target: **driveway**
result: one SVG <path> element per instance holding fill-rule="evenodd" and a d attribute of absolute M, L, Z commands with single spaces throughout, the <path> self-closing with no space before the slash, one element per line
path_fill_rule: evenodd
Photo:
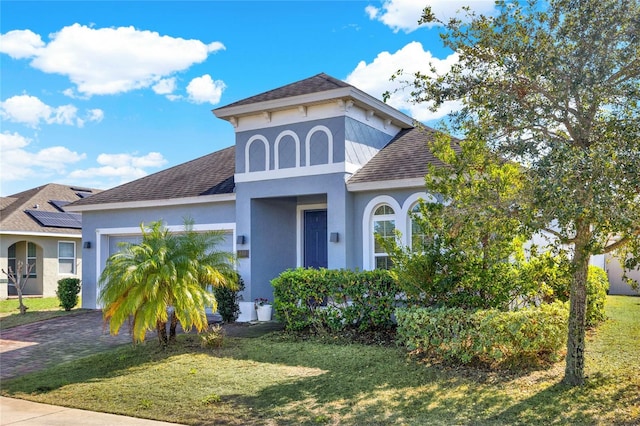
<path fill-rule="evenodd" d="M 0 332 L 0 380 L 8 379 L 64 362 L 73 360 L 114 348 L 132 341 L 127 329 L 123 327 L 118 335 L 114 336 L 110 335 L 108 329 L 103 326 L 102 313 L 99 309 L 80 313 L 76 315 L 70 315 L 11 328 Z"/>
<path fill-rule="evenodd" d="M 119 334 L 114 336 L 109 334 L 108 328 L 104 326 L 101 310 L 91 310 L 79 313 L 15 327 L 0 332 L 0 380 L 12 378 L 55 365 L 109 350 L 124 344 L 131 344 L 132 338 L 126 326 L 121 327 Z M 274 331 L 282 329 L 282 324 L 274 321 L 259 323 L 236 323 L 224 325 L 226 335 L 233 337 L 256 337 Z M 220 315 L 208 315 L 210 323 L 216 323 L 221 321 Z M 146 335 L 148 340 L 156 339 L 156 332 L 150 332 Z M 183 332 L 179 326 L 178 332 Z"/>

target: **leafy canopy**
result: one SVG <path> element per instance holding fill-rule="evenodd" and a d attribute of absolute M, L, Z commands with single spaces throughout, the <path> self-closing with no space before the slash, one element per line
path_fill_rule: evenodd
<path fill-rule="evenodd" d="M 460 61 L 444 74 L 438 76 L 433 66 L 432 74 L 416 73 L 408 81 L 415 101 L 429 103 L 434 110 L 447 101 L 458 101 L 464 106 L 450 118 L 453 132 L 482 141 L 502 158 L 520 163 L 523 167 L 524 203 L 527 207 L 529 224 L 535 229 L 543 229 L 557 237 L 556 243 L 570 248 L 573 276 L 571 290 L 565 383 L 578 386 L 584 382 L 584 348 L 586 305 L 586 285 L 589 257 L 594 254 L 621 251 L 627 267 L 637 267 L 640 259 L 640 3 L 636 0 L 531 0 L 527 2 L 496 1 L 498 12 L 495 16 L 476 15 L 466 8 L 467 19 L 454 18 L 443 24 L 442 41 L 458 55 Z M 428 7 L 422 15 L 422 22 L 438 21 Z"/>

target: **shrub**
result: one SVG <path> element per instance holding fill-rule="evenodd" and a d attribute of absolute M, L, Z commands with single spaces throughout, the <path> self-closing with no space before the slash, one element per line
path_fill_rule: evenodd
<path fill-rule="evenodd" d="M 219 348 L 223 345 L 225 336 L 226 334 L 224 329 L 219 325 L 212 325 L 205 331 L 200 334 L 201 342 L 201 346 L 204 348 Z"/>
<path fill-rule="evenodd" d="M 218 304 L 218 312 L 222 318 L 223 322 L 230 323 L 237 320 L 240 311 L 238 301 L 238 293 L 244 290 L 244 283 L 241 277 L 238 274 L 237 278 L 238 282 L 238 286 L 237 290 L 224 287 L 214 287 L 214 294 Z"/>
<path fill-rule="evenodd" d="M 564 255 L 554 255 L 547 252 L 532 257 L 528 262 L 522 264 L 520 268 L 520 278 L 522 294 L 527 296 L 530 301 L 542 301 L 548 303 L 558 300 L 564 302 L 569 301 L 572 278 L 570 260 Z M 594 327 L 606 319 L 604 307 L 609 286 L 607 274 L 603 269 L 594 265 L 589 265 L 586 287 L 587 292 L 586 323 L 587 327 Z"/>
<path fill-rule="evenodd" d="M 470 311 L 457 308 L 400 308 L 396 310 L 398 341 L 411 350 L 418 350 L 442 360 L 464 364 L 477 363 L 494 367 L 510 367 L 557 361 L 560 351 L 566 342 L 567 332 L 568 308 L 566 303 L 556 302 L 535 307 L 524 308 L 516 311 L 502 311 L 495 309 Z"/>
<path fill-rule="evenodd" d="M 284 324 L 286 331 L 300 331 L 310 329 L 320 332 L 354 329 L 361 331 L 373 331 L 394 328 L 393 313 L 398 304 L 404 303 L 404 298 L 391 271 L 379 270 L 357 272 L 346 270 L 308 269 L 299 268 L 285 271 L 271 282 L 274 288 L 274 308 L 277 316 Z"/>
<path fill-rule="evenodd" d="M 60 302 L 60 306 L 66 311 L 69 311 L 77 305 L 79 300 L 78 295 L 81 289 L 81 283 L 80 279 L 76 278 L 64 278 L 58 281 L 58 286 L 56 294 Z"/>
<path fill-rule="evenodd" d="M 380 241 L 392 258 L 399 285 L 409 293 L 422 298 L 422 302 L 425 306 L 456 307 L 467 309 L 507 308 L 513 296 L 517 273 L 516 267 L 506 259 L 512 253 L 487 259 L 474 252 L 468 253 L 456 245 L 459 241 L 451 241 L 445 238 L 434 237 L 422 243 L 419 250 L 414 251 L 407 247 L 401 247 L 385 241 Z"/>
<path fill-rule="evenodd" d="M 587 279 L 587 296 L 586 319 L 586 324 L 591 327 L 595 326 L 606 319 L 605 309 L 604 308 L 609 288 L 609 281 L 606 272 L 601 268 L 591 264 L 589 267 Z"/>

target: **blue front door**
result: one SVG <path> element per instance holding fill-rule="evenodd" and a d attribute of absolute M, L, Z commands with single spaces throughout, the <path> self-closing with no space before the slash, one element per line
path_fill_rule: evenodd
<path fill-rule="evenodd" d="M 328 268 L 327 225 L 327 210 L 309 210 L 304 212 L 304 267 L 317 268 Z"/>

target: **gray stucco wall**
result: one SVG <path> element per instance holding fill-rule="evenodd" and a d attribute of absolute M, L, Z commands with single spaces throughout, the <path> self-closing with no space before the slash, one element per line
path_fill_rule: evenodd
<path fill-rule="evenodd" d="M 348 226 L 349 211 L 351 206 L 346 189 L 344 172 L 324 175 L 307 176 L 284 179 L 237 183 L 236 188 L 236 226 L 237 234 L 247 236 L 247 243 L 237 248 L 241 250 L 250 250 L 250 259 L 240 259 L 240 272 L 246 284 L 245 300 L 260 297 L 272 297 L 264 294 L 265 286 L 270 280 L 285 269 L 296 267 L 299 247 L 297 238 L 298 228 L 297 208 L 326 203 L 327 213 L 327 233 L 337 232 L 340 236 L 340 242 L 328 244 L 328 268 L 343 268 L 348 267 L 350 247 L 355 242 L 350 238 L 352 230 Z M 272 239 L 264 236 L 272 232 L 278 235 Z M 274 213 L 281 212 L 281 217 Z M 259 203 L 251 202 L 259 199 Z M 282 259 L 274 258 L 282 255 Z"/>
<path fill-rule="evenodd" d="M 273 302 L 273 290 L 269 281 L 276 277 L 284 270 L 296 267 L 296 212 L 297 200 L 289 198 L 278 198 L 276 199 L 254 199 L 251 203 L 251 217 L 252 241 L 251 266 L 253 279 L 251 283 L 251 296 L 252 300 L 258 297 L 265 297 Z"/>

